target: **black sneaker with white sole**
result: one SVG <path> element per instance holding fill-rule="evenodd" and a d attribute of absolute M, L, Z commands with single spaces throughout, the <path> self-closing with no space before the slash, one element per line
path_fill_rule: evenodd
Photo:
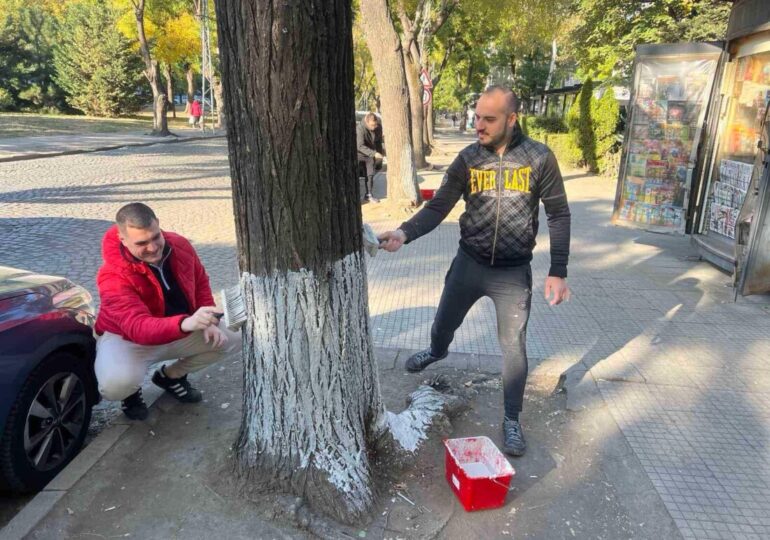
<path fill-rule="evenodd" d="M 140 388 L 138 391 L 121 401 L 121 408 L 124 414 L 131 420 L 144 420 L 148 417 L 149 411 L 142 397 L 142 392 Z"/>
<path fill-rule="evenodd" d="M 409 372 L 415 373 L 423 370 L 432 363 L 442 360 L 448 356 L 448 351 L 444 353 L 444 355 L 439 357 L 432 354 L 430 348 L 428 348 L 413 355 L 405 361 L 405 369 Z"/>
<path fill-rule="evenodd" d="M 160 367 L 154 374 L 151 381 L 157 386 L 164 389 L 176 399 L 181 402 L 186 403 L 196 403 L 202 401 L 202 396 L 201 392 L 191 386 L 187 378 L 187 374 L 179 378 L 171 378 L 166 375 L 164 367 Z"/>
<path fill-rule="evenodd" d="M 504 419 L 503 426 L 504 452 L 509 455 L 518 457 L 523 456 L 526 450 L 526 444 L 520 422 L 517 420 Z"/>

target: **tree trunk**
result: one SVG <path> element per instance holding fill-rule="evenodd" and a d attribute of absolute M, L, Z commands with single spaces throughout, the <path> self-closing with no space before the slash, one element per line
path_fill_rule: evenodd
<path fill-rule="evenodd" d="M 372 60 L 378 86 L 383 119 L 383 129 L 386 145 L 388 165 L 387 181 L 388 197 L 390 203 L 396 205 L 417 205 L 420 201 L 415 166 L 411 133 L 409 95 L 407 91 L 405 68 L 399 40 L 394 27 L 386 0 L 361 0 L 360 7 L 365 38 L 372 55 Z"/>
<path fill-rule="evenodd" d="M 185 108 L 185 113 L 189 113 L 190 108 L 192 103 L 194 99 L 195 87 L 194 72 L 191 65 L 188 64 L 186 67 L 186 73 L 185 71 L 187 86 L 187 102 Z"/>
<path fill-rule="evenodd" d="M 304 497 L 313 508 L 350 523 L 367 513 L 373 502 L 371 470 L 367 450 L 384 410 L 379 397 L 378 378 L 369 337 L 366 276 L 361 246 L 361 217 L 356 168 L 351 9 L 350 0 L 304 0 L 300 2 L 247 0 L 216 3 L 234 203 L 243 292 L 251 314 L 244 328 L 244 402 L 242 423 L 236 446 L 238 472 L 257 489 L 287 489 Z"/>
<path fill-rule="evenodd" d="M 224 126 L 224 103 L 222 83 L 221 79 L 218 75 L 213 75 L 214 93 L 214 98 L 216 106 L 216 126 L 214 127 L 220 128 Z"/>
<path fill-rule="evenodd" d="M 544 106 L 545 115 L 547 116 L 548 102 L 548 97 L 545 93 L 550 90 L 556 66 L 557 54 L 557 42 L 555 38 L 552 41 L 552 52 L 551 59 L 549 67 L 549 71 L 547 77 L 544 90 Z"/>
<path fill-rule="evenodd" d="M 157 60 L 152 59 L 144 28 L 143 22 L 145 5 L 145 0 L 132 0 L 136 22 L 141 55 L 145 65 L 144 74 L 148 81 L 151 87 L 153 98 L 153 135 L 165 136 L 170 135 L 167 124 L 166 109 L 167 111 L 166 95 L 161 91 L 160 78 Z M 160 99 L 164 102 L 162 107 L 159 102 Z"/>
<path fill-rule="evenodd" d="M 404 53 L 404 63 L 409 96 L 409 100 L 411 119 L 411 134 L 415 166 L 419 169 L 427 168 L 429 165 L 425 157 L 424 130 L 424 115 L 422 99 L 422 83 L 420 80 L 420 66 L 411 57 L 411 55 Z"/>
<path fill-rule="evenodd" d="M 445 397 L 425 385 L 412 394 L 410 407 L 399 415 L 384 411 L 369 331 L 366 272 L 361 245 L 361 217 L 356 163 L 351 0 L 242 0 L 238 2 L 216 2 L 216 7 L 236 232 L 242 276 L 240 284 L 248 315 L 243 331 L 244 394 L 242 423 L 236 444 L 235 473 L 252 492 L 290 491 L 303 497 L 311 507 L 346 523 L 356 523 L 371 510 L 374 499 L 370 454 L 386 449 L 390 453 L 414 452 L 427 435 L 430 425 L 442 415 L 461 410 L 457 398 Z"/>
<path fill-rule="evenodd" d="M 424 111 L 425 125 L 424 134 L 426 146 L 430 149 L 434 144 L 434 118 L 433 99 L 424 107 Z"/>
<path fill-rule="evenodd" d="M 168 63 L 164 63 L 163 68 L 164 73 L 164 77 L 166 81 L 166 94 L 169 107 L 172 113 L 172 117 L 176 119 L 176 111 L 174 101 L 173 84 L 173 80 L 171 67 Z"/>

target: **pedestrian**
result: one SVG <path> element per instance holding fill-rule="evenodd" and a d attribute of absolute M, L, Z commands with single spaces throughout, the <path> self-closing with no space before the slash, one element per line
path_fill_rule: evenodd
<path fill-rule="evenodd" d="M 483 296 L 491 297 L 496 310 L 498 337 L 503 354 L 502 371 L 505 415 L 503 421 L 504 452 L 516 456 L 524 455 L 526 444 L 519 419 L 528 369 L 526 350 L 526 333 L 531 303 L 532 277 L 530 263 L 538 229 L 539 201 L 544 203 L 550 237 L 550 269 L 545 281 L 545 297 L 553 306 L 569 298 L 570 292 L 566 282 L 571 219 L 563 181 L 555 156 L 548 147 L 523 135 L 517 121 L 518 99 L 510 90 L 497 86 L 486 89 L 477 103 L 475 118 L 478 141 L 462 150 L 447 170 L 441 187 L 424 208 L 394 231 L 387 232 L 379 236 L 383 248 L 392 252 L 428 233 L 440 224 L 462 195 L 465 201 L 465 211 L 460 218 L 460 247 L 447 273 L 444 288 L 432 327 L 430 347 L 409 357 L 404 367 L 410 372 L 419 372 L 431 364 L 446 358 L 455 332 L 474 303 Z"/>
<path fill-rule="evenodd" d="M 458 118 L 456 113 L 453 113 L 451 117 L 453 127 L 456 127 L 457 122 Z"/>
<path fill-rule="evenodd" d="M 377 115 L 372 112 L 368 112 L 361 121 L 357 128 L 356 134 L 357 138 L 358 162 L 365 167 L 366 173 L 366 200 L 373 203 L 378 203 L 379 201 L 373 194 L 373 182 L 375 171 L 381 168 L 383 158 L 385 154 L 383 139 L 382 129 Z"/>
<path fill-rule="evenodd" d="M 219 320 L 222 312 L 215 306 L 207 274 L 190 242 L 180 235 L 160 229 L 159 222 L 152 209 L 141 203 L 132 203 L 122 207 L 116 214 L 116 224 L 105 233 L 102 244 L 103 264 L 96 277 L 101 303 L 95 326 L 97 337 L 95 369 L 100 393 L 108 400 L 122 400 L 122 411 L 130 418 L 142 420 L 149 414 L 141 393 L 141 384 L 150 365 L 166 360 L 177 359 L 172 363 L 155 370 L 152 381 L 180 402 L 193 403 L 201 401 L 201 393 L 190 384 L 187 375 L 218 361 L 238 348 L 241 341 L 239 335 L 228 330 Z"/>
<path fill-rule="evenodd" d="M 202 109 L 200 101 L 198 99 L 194 99 L 191 105 L 190 110 L 190 123 L 194 128 L 198 127 L 200 119 L 202 115 Z"/>

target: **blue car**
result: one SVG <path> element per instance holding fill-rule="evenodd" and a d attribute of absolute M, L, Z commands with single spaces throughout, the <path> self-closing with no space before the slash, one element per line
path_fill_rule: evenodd
<path fill-rule="evenodd" d="M 94 312 L 91 295 L 83 288 L 64 278 L 37 274 L 0 265 L 0 491 L 31 492 L 42 488 L 77 455 L 82 446 L 89 427 L 92 406 L 98 402 L 99 396 L 93 368 L 95 349 L 92 327 Z"/>

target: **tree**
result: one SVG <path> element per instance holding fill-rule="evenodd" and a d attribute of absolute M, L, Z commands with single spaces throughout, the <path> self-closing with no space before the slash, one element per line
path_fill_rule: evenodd
<path fill-rule="evenodd" d="M 173 73 L 175 67 L 184 67 L 187 84 L 188 107 L 192 103 L 194 95 L 194 81 L 193 66 L 199 63 L 200 49 L 200 24 L 189 11 L 180 11 L 184 9 L 190 9 L 188 5 L 183 4 L 175 6 L 175 10 L 170 13 L 159 30 L 155 46 L 155 54 L 157 58 L 163 65 L 167 88 L 167 96 L 173 98 Z M 172 98 L 171 105 L 174 118 L 176 115 Z"/>
<path fill-rule="evenodd" d="M 23 2 L 19 0 L 0 0 L 0 89 L 5 97 L 1 108 L 10 110 L 27 109 L 35 110 L 52 109 L 61 110 L 66 108 L 63 92 L 54 81 L 53 50 L 59 33 L 57 18 L 59 11 L 57 4 L 38 0 Z"/>
<path fill-rule="evenodd" d="M 413 145 L 420 143 L 412 140 L 409 95 L 405 89 L 406 76 L 403 57 L 400 51 L 400 44 L 391 17 L 387 0 L 360 0 L 361 22 L 366 40 L 370 51 L 378 51 L 372 57 L 373 65 L 381 98 L 383 118 L 383 131 L 386 137 L 388 160 L 388 199 L 391 204 L 415 206 L 420 200 L 414 158 Z"/>
<path fill-rule="evenodd" d="M 429 103 L 427 112 L 423 105 L 423 85 L 420 79 L 423 69 L 428 75 L 431 41 L 459 4 L 461 0 L 440 0 L 436 6 L 432 0 L 397 0 L 396 7 L 401 28 L 400 35 L 410 99 L 413 149 L 417 168 L 427 168 L 428 164 L 425 158 L 425 149 L 432 144 L 432 133 L 427 133 L 426 124 L 426 113 L 433 114 Z"/>
<path fill-rule="evenodd" d="M 373 501 L 371 456 L 379 449 L 414 450 L 415 446 L 397 435 L 406 429 L 420 440 L 431 420 L 451 403 L 427 386 L 412 395 L 411 409 L 398 415 L 386 412 L 382 404 L 369 331 L 366 276 L 361 243 L 361 215 L 356 167 L 351 0 L 243 0 L 216 4 L 239 261 L 248 319 L 243 329 L 244 400 L 242 424 L 235 447 L 237 475 L 253 490 L 276 489 L 300 494 L 316 509 L 351 524 L 369 512 Z"/>
<path fill-rule="evenodd" d="M 92 0 L 69 4 L 62 21 L 59 42 L 55 50 L 54 61 L 57 83 L 69 94 L 68 101 L 71 106 L 89 115 L 102 116 L 117 116 L 137 109 L 139 105 L 136 94 L 141 75 L 141 63 L 131 49 L 129 41 L 115 28 L 116 12 L 105 3 Z"/>
<path fill-rule="evenodd" d="M 624 81 L 629 78 L 636 45 L 648 43 L 668 43 L 695 40 L 718 40 L 724 38 L 732 2 L 728 0 L 653 0 L 642 2 L 618 2 L 614 0 L 579 0 L 577 6 L 578 20 L 569 34 L 568 54 L 578 63 L 581 73 L 607 81 Z"/>
<path fill-rule="evenodd" d="M 132 10 L 136 28 L 136 38 L 138 42 L 140 54 L 144 65 L 143 73 L 151 88 L 153 99 L 153 135 L 166 136 L 171 134 L 168 128 L 167 112 L 168 108 L 168 101 L 166 93 L 162 87 L 160 76 L 159 61 L 152 56 L 145 26 L 146 6 L 146 0 L 129 0 Z"/>

